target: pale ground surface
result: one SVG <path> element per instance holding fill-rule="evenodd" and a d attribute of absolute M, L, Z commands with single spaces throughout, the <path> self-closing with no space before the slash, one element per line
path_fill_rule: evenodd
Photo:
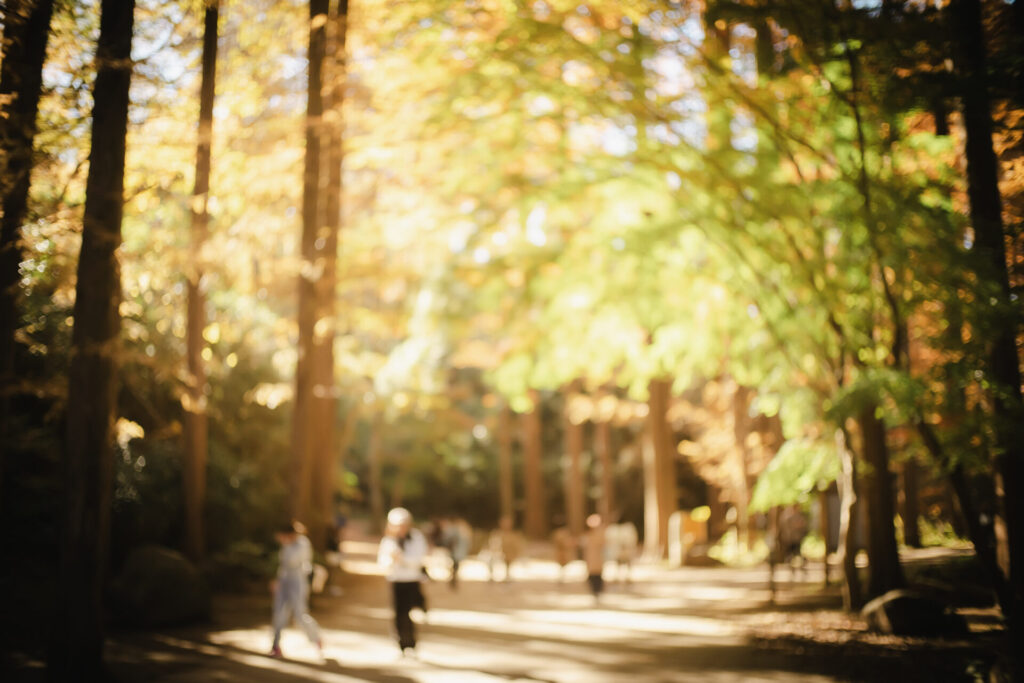
<path fill-rule="evenodd" d="M 779 608 L 770 606 L 766 569 L 687 568 L 670 570 L 646 564 L 635 565 L 632 583 L 609 581 L 607 592 L 597 604 L 585 589 L 583 563 L 570 564 L 563 583 L 553 562 L 532 559 L 513 568 L 512 582 L 489 582 L 486 563 L 471 558 L 463 564 L 458 592 L 446 584 L 447 568 L 438 556 L 430 570 L 436 580 L 425 585 L 430 610 L 420 621 L 417 659 L 402 659 L 389 633 L 391 616 L 386 584 L 373 563 L 374 544 L 348 541 L 340 588 L 314 597 L 313 612 L 324 630 L 324 659 L 320 658 L 299 629 L 288 628 L 281 643 L 287 659 L 277 660 L 265 656 L 270 644 L 269 597 L 242 595 L 217 598 L 213 623 L 205 627 L 112 635 L 107 656 L 114 674 L 121 681 L 310 681 L 405 681 L 430 683 L 508 681 L 562 682 L 659 681 L 823 683 L 844 680 L 908 680 L 881 664 L 893 677 L 878 678 L 870 669 L 850 670 L 833 656 L 850 650 L 846 642 L 829 651 L 751 637 L 767 626 L 784 632 L 798 602 L 804 629 L 819 623 L 831 628 L 845 617 L 836 612 L 816 612 L 824 621 L 807 621 L 815 605 L 832 607 L 835 600 L 819 595 L 820 566 L 809 573 L 814 584 L 790 583 L 788 571 L 780 574 Z M 861 628 L 844 624 L 839 631 Z"/>

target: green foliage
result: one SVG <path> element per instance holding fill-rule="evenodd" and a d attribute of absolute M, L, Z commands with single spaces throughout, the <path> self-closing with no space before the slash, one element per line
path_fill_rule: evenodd
<path fill-rule="evenodd" d="M 773 507 L 805 502 L 814 491 L 822 489 L 837 478 L 841 469 L 839 456 L 834 443 L 804 438 L 787 440 L 767 467 L 760 475 L 752 493 L 750 507 L 751 511 L 766 511 Z"/>

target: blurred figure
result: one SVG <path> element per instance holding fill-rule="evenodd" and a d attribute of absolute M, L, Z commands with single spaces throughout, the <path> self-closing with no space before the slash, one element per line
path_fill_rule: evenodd
<path fill-rule="evenodd" d="M 489 561 L 488 561 L 490 580 L 494 581 L 494 562 L 499 559 L 504 564 L 505 570 L 504 578 L 506 582 L 511 580 L 511 569 L 516 560 L 521 556 L 524 542 L 521 534 L 513 528 L 513 518 L 505 516 L 500 519 L 499 529 L 493 532 L 489 539 Z"/>
<path fill-rule="evenodd" d="M 468 555 L 472 538 L 472 529 L 464 519 L 458 518 L 446 518 L 441 521 L 441 544 L 449 553 L 451 564 L 450 586 L 452 590 L 456 590 L 458 585 L 458 573 L 460 564 Z"/>
<path fill-rule="evenodd" d="M 428 551 L 427 541 L 421 532 L 411 526 L 413 519 L 410 512 L 404 508 L 394 508 L 388 513 L 386 529 L 378 550 L 378 562 L 386 571 L 386 577 L 392 588 L 395 633 L 402 655 L 415 655 L 416 639 L 415 626 L 410 616 L 410 611 L 417 607 L 426 612 L 426 605 L 421 586 L 423 575 L 423 563 Z"/>
<path fill-rule="evenodd" d="M 806 571 L 806 560 L 803 556 L 801 550 L 802 543 L 808 532 L 808 521 L 799 504 L 792 504 L 782 509 L 778 521 L 779 549 L 782 562 L 790 567 L 791 579 L 795 579 L 797 572 L 803 576 Z"/>
<path fill-rule="evenodd" d="M 593 514 L 586 518 L 587 529 L 583 539 L 583 556 L 588 572 L 588 584 L 596 602 L 603 591 L 603 570 L 605 559 L 605 528 L 600 514 Z"/>
<path fill-rule="evenodd" d="M 568 528 L 564 526 L 560 526 L 551 533 L 551 539 L 554 549 L 555 560 L 559 567 L 559 582 L 565 581 L 565 572 L 568 564 L 577 558 L 578 548 L 578 543 Z"/>
<path fill-rule="evenodd" d="M 317 648 L 322 658 L 322 640 L 318 624 L 308 611 L 309 587 L 309 578 L 313 570 L 313 551 L 304 526 L 300 522 L 292 521 L 280 529 L 275 536 L 280 545 L 278 570 L 276 579 L 271 582 L 273 601 L 272 621 L 274 633 L 270 655 L 279 658 L 283 656 L 280 646 L 281 632 L 292 618 L 302 627 L 310 641 Z"/>
<path fill-rule="evenodd" d="M 625 581 L 627 583 L 631 582 L 631 568 L 638 549 L 638 533 L 635 525 L 631 521 L 608 526 L 606 533 L 606 554 L 615 564 L 616 569 L 615 580 L 619 582 Z"/>

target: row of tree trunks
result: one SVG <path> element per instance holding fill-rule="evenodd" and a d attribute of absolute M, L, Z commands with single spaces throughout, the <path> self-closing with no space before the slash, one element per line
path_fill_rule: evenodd
<path fill-rule="evenodd" d="M 191 209 L 192 228 L 190 258 L 187 274 L 187 317 L 186 353 L 187 379 L 183 431 L 184 442 L 183 463 L 184 551 L 195 562 L 203 558 L 205 546 L 205 533 L 203 515 L 205 498 L 208 437 L 206 385 L 207 381 L 205 364 L 202 355 L 204 344 L 203 334 L 207 323 L 205 293 L 203 289 L 203 248 L 209 233 L 208 201 L 210 189 L 211 153 L 218 39 L 219 1 L 210 0 L 205 8 L 196 171 Z"/>
<path fill-rule="evenodd" d="M 27 209 L 33 146 L 37 125 L 38 106 L 42 85 L 42 73 L 53 10 L 53 0 L 14 0 L 7 2 L 3 30 L 3 59 L 0 68 L 0 104 L 0 125 L 0 189 L 3 215 L 0 219 L 0 486 L 3 481 L 3 470 L 9 436 L 8 428 L 15 381 L 15 332 L 19 326 L 18 299 L 19 267 L 22 260 L 21 231 Z"/>
<path fill-rule="evenodd" d="M 108 557 L 113 463 L 113 430 L 116 411 L 116 380 L 120 346 L 120 271 L 116 253 L 121 241 L 125 153 L 131 71 L 131 51 L 135 0 L 102 0 L 97 54 L 90 159 L 86 190 L 81 249 L 78 263 L 67 409 L 66 456 L 66 510 L 63 527 L 58 604 L 59 613 L 52 622 L 51 679 L 63 681 L 93 681 L 103 679 L 103 585 Z"/>

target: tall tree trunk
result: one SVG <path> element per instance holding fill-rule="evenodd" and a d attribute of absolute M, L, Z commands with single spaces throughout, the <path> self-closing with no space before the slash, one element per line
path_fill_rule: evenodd
<path fill-rule="evenodd" d="M 1010 613 L 1006 615 L 1013 631 L 1019 634 L 1020 613 L 1024 606 L 1024 463 L 1024 437 L 1021 426 L 1024 421 L 1021 398 L 1021 378 L 1016 339 L 1020 323 L 1018 308 L 1011 303 L 1001 199 L 998 183 L 998 167 L 992 139 L 993 130 L 980 0 L 952 0 L 950 9 L 961 49 L 956 60 L 960 77 L 963 123 L 966 133 L 965 147 L 970 214 L 974 233 L 974 249 L 982 255 L 988 267 L 982 280 L 996 285 L 998 296 L 996 304 L 1005 314 L 991 316 L 998 328 L 992 331 L 988 362 L 988 378 L 993 388 L 996 440 L 996 469 L 1003 491 L 1001 499 L 1007 532 L 1010 567 L 1009 581 L 1012 598 Z M 985 293 L 979 300 L 987 301 L 991 294 Z"/>
<path fill-rule="evenodd" d="M 317 278 L 314 289 L 316 295 L 313 343 L 313 383 L 310 433 L 314 438 L 309 445 L 313 478 L 311 482 L 312 504 L 310 532 L 314 545 L 318 550 L 326 549 L 332 514 L 332 501 L 338 455 L 336 417 L 338 399 L 335 378 L 334 344 L 337 326 L 336 296 L 338 247 L 342 213 L 343 109 L 346 75 L 345 54 L 347 34 L 348 0 L 340 0 L 331 8 L 324 74 L 324 90 L 328 93 L 322 136 L 325 142 L 326 184 L 323 194 L 323 230 L 319 232 L 317 255 Z"/>
<path fill-rule="evenodd" d="M 196 171 L 192 205 L 191 259 L 187 279 L 187 358 L 188 380 L 184 416 L 184 444 L 183 491 L 185 522 L 184 550 L 191 560 L 198 561 L 203 557 L 205 548 L 205 526 L 203 520 L 203 509 L 205 500 L 208 430 L 207 420 L 206 371 L 202 356 L 204 330 L 206 326 L 205 295 L 202 286 L 204 267 L 203 248 L 208 236 L 209 224 L 208 202 L 210 185 L 213 114 L 218 38 L 219 0 L 208 0 L 205 11 Z"/>
<path fill-rule="evenodd" d="M 569 530 L 577 538 L 582 536 L 584 529 L 585 508 L 582 463 L 583 441 L 583 424 L 575 424 L 571 418 L 569 407 L 571 397 L 578 389 L 578 383 L 573 383 L 564 394 L 565 404 L 563 417 L 565 452 L 564 469 L 563 473 L 565 489 L 566 517 Z"/>
<path fill-rule="evenodd" d="M 919 525 L 920 508 L 919 503 L 919 483 L 920 467 L 915 458 L 909 458 L 903 465 L 901 475 L 901 513 L 904 529 L 904 542 L 909 547 L 918 548 L 922 546 Z"/>
<path fill-rule="evenodd" d="M 613 439 L 610 419 L 606 420 L 602 419 L 594 425 L 594 442 L 600 465 L 601 497 L 598 510 L 604 520 L 609 524 L 618 521 L 615 505 L 613 452 Z"/>
<path fill-rule="evenodd" d="M 891 473 L 889 469 L 889 457 L 884 423 L 875 415 L 875 407 L 871 405 L 864 409 L 857 418 L 864 461 L 867 466 L 863 480 L 867 507 L 869 528 L 868 533 L 869 579 L 868 591 L 871 596 L 878 596 L 890 590 L 903 587 L 905 582 L 900 564 L 894 526 L 895 508 Z"/>
<path fill-rule="evenodd" d="M 67 409 L 66 456 L 66 513 L 62 533 L 59 614 L 52 624 L 51 674 L 55 681 L 98 680 L 102 677 L 103 641 L 102 598 L 109 543 L 113 458 L 113 428 L 116 415 L 116 381 L 120 326 L 120 272 L 116 252 L 121 242 L 126 131 L 129 97 L 134 0 L 102 0 L 97 54 L 90 158 L 77 277 Z"/>
<path fill-rule="evenodd" d="M 856 556 L 859 549 L 856 536 L 856 521 L 859 507 L 855 461 L 845 430 L 836 430 L 836 444 L 841 462 L 841 472 L 838 483 L 840 498 L 840 509 L 838 554 L 843 576 L 843 598 L 844 608 L 849 611 L 859 608 L 863 601 L 860 579 L 856 565 Z"/>
<path fill-rule="evenodd" d="M 9 430 L 12 394 L 15 384 L 15 333 L 18 327 L 19 266 L 22 260 L 21 229 L 27 209 L 33 146 L 42 82 L 42 72 L 53 9 L 53 0 L 14 0 L 7 3 L 3 36 L 3 60 L 0 66 L 0 102 L 9 102 L 0 106 L 0 186 L 3 214 L 0 220 L 0 490 L 2 486 L 5 454 L 10 438 Z"/>
<path fill-rule="evenodd" d="M 733 435 L 737 454 L 736 481 L 738 495 L 737 506 L 737 522 L 738 540 L 749 550 L 753 544 L 750 532 L 749 507 L 752 486 L 750 481 L 749 450 L 746 439 L 752 430 L 751 420 L 749 416 L 749 409 L 753 390 L 737 384 L 733 399 Z"/>
<path fill-rule="evenodd" d="M 326 23 L 329 7 L 329 0 L 309 0 L 310 27 L 308 55 L 308 74 L 305 165 L 303 183 L 302 227 L 298 284 L 298 346 L 292 426 L 292 447 L 290 505 L 292 516 L 308 523 L 310 519 L 310 482 L 313 471 L 311 446 L 317 436 L 312 433 L 314 367 L 315 363 L 314 334 L 316 323 L 316 299 L 317 241 L 320 225 L 320 183 L 323 104 L 323 65 L 326 47 Z"/>
<path fill-rule="evenodd" d="M 667 553 L 668 521 L 676 506 L 676 459 L 667 417 L 671 383 L 663 378 L 649 382 L 648 417 L 648 447 L 644 452 L 644 471 L 645 491 L 644 504 L 645 516 L 645 552 L 651 556 L 661 558 Z"/>
<path fill-rule="evenodd" d="M 500 514 L 502 518 L 514 519 L 514 489 L 512 459 L 513 435 L 513 421 L 511 409 L 506 404 L 500 412 L 498 431 L 499 459 L 499 482 Z"/>
<path fill-rule="evenodd" d="M 381 418 L 375 417 L 370 426 L 371 431 L 367 449 L 367 458 L 369 466 L 368 481 L 371 518 L 371 527 L 376 531 L 380 531 L 383 527 L 385 514 L 381 474 L 381 452 L 380 442 Z"/>
<path fill-rule="evenodd" d="M 527 535 L 537 539 L 547 536 L 547 518 L 542 461 L 543 457 L 543 449 L 540 396 L 538 392 L 532 390 L 531 395 L 533 408 L 521 416 L 523 437 L 522 444 L 524 463 L 524 529 Z"/>

